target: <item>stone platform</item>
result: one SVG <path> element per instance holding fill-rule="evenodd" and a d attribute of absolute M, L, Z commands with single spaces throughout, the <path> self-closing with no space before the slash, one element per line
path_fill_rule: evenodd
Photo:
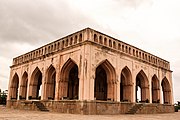
<path fill-rule="evenodd" d="M 49 101 L 35 101 L 31 100 L 25 101 L 21 100 L 15 101 L 17 100 L 11 100 L 7 101 L 7 108 L 11 108 L 23 110 L 37 110 L 54 112 L 65 113 L 75 114 L 92 115 L 108 115 L 127 114 L 148 114 L 167 113 L 173 113 L 174 111 L 174 107 L 173 105 L 161 104 L 155 104 L 145 103 L 141 104 L 137 103 L 138 104 L 132 103 L 125 103 L 109 101 L 79 101 L 73 100 Z"/>

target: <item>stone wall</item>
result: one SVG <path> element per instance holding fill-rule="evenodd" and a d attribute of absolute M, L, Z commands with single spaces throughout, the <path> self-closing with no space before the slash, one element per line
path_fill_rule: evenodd
<path fill-rule="evenodd" d="M 174 106 L 173 105 L 159 104 L 144 104 L 137 112 L 137 114 L 150 114 L 165 113 L 173 113 L 174 111 Z"/>
<path fill-rule="evenodd" d="M 136 104 L 132 103 L 124 103 L 108 101 L 85 101 L 67 100 L 64 100 L 60 101 L 41 101 L 48 110 L 52 112 L 67 113 L 74 114 L 93 115 L 112 115 L 123 114 L 127 113 L 129 109 L 133 107 Z M 135 113 L 140 114 L 149 114 L 166 113 L 170 113 L 174 112 L 174 106 L 170 105 L 154 104 L 143 104 L 143 106 Z M 10 100 L 12 101 L 7 101 L 7 108 L 11 108 L 25 110 L 38 110 L 38 108 L 36 106 L 33 102 L 34 101 L 14 101 Z"/>

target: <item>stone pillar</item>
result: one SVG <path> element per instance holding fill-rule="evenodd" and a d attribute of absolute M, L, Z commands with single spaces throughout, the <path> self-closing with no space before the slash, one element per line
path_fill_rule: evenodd
<path fill-rule="evenodd" d="M 62 99 L 63 95 L 63 82 L 60 80 L 59 79 L 58 86 L 58 97 L 57 95 L 58 100 L 61 99 Z"/>
<path fill-rule="evenodd" d="M 45 93 L 46 89 L 45 85 L 47 81 L 46 80 L 46 76 L 44 70 L 42 73 L 42 81 L 41 94 L 41 100 L 46 100 L 46 91 Z"/>
<path fill-rule="evenodd" d="M 91 79 L 89 81 L 89 100 L 94 100 L 94 90 L 95 82 L 95 78 L 94 80 L 91 76 Z"/>
<path fill-rule="evenodd" d="M 28 72 L 27 70 L 28 74 L 27 72 L 28 76 L 27 81 L 28 79 L 27 84 L 27 89 L 26 96 L 26 100 L 29 100 L 29 93 L 30 89 L 31 75 L 31 67 L 28 67 Z M 32 64 L 28 65 L 31 66 L 31 65 Z"/>
<path fill-rule="evenodd" d="M 12 68 L 10 71 L 9 83 L 8 86 L 8 93 L 7 100 L 10 100 L 12 95 L 11 94 L 12 89 L 11 91 L 11 86 L 12 74 Z"/>
<path fill-rule="evenodd" d="M 115 101 L 117 101 L 117 81 L 116 80 L 113 84 L 114 88 L 113 92 L 114 90 L 113 95 L 114 96 L 113 99 Z"/>
<path fill-rule="evenodd" d="M 42 100 L 48 100 L 48 97 L 50 97 L 51 88 L 50 87 L 50 83 L 47 82 L 47 79 L 46 82 L 44 85 L 44 98 L 43 96 L 44 99 Z"/>
<path fill-rule="evenodd" d="M 30 78 L 28 81 L 27 89 L 26 100 L 29 100 L 30 92 Z"/>
<path fill-rule="evenodd" d="M 149 98 L 149 103 L 152 103 L 152 81 L 151 83 L 152 79 L 153 78 L 149 78 L 149 96 L 148 100 Z"/>
<path fill-rule="evenodd" d="M 56 69 L 56 79 L 55 83 L 56 81 L 55 85 L 56 83 L 55 90 L 55 98 L 53 99 L 58 100 L 61 99 L 59 97 L 59 93 L 60 83 L 59 85 L 60 81 L 60 71 L 58 66 Z"/>
<path fill-rule="evenodd" d="M 122 78 L 118 77 L 119 79 L 118 81 L 117 79 L 116 87 L 117 85 L 116 90 L 116 97 L 117 95 L 116 101 L 119 102 L 120 102 L 120 79 Z"/>
<path fill-rule="evenodd" d="M 84 100 L 84 94 L 83 96 L 84 92 L 84 81 L 82 71 L 80 69 L 80 71 L 79 75 L 80 73 L 79 78 L 79 100 Z M 81 69 L 82 69 L 82 68 L 81 67 Z"/>
<path fill-rule="evenodd" d="M 30 88 L 30 83 L 31 79 L 30 78 L 30 74 L 28 72 L 28 78 L 27 89 L 26 100 L 29 100 Z"/>
<path fill-rule="evenodd" d="M 130 101 L 135 103 L 136 101 L 136 91 L 137 93 L 136 88 L 136 75 L 135 77 L 132 73 L 132 82 L 133 80 L 132 85 L 132 101 Z"/>
<path fill-rule="evenodd" d="M 89 47 L 91 46 L 87 45 L 83 45 L 85 46 L 81 46 L 81 53 L 79 57 L 80 57 L 79 70 L 79 100 L 88 100 L 89 98 L 89 80 L 90 80 L 88 75 L 89 73 L 87 72 L 91 72 L 91 68 L 90 65 L 91 59 L 89 53 L 91 52 Z M 88 38 L 85 38 L 89 36 L 84 36 L 86 37 L 82 39 L 86 39 Z"/>
<path fill-rule="evenodd" d="M 90 100 L 90 92 L 93 92 L 91 91 L 90 91 L 90 87 L 91 83 L 89 82 L 91 82 L 90 78 L 90 74 L 91 72 L 89 68 L 91 68 L 89 66 L 89 62 L 91 62 L 86 60 L 88 59 L 84 58 L 83 67 L 84 65 L 83 70 L 83 88 L 80 90 L 84 90 L 82 91 L 83 95 L 83 100 Z"/>
<path fill-rule="evenodd" d="M 81 54 L 79 55 L 80 59 L 79 64 L 79 75 L 78 73 L 79 81 L 79 100 L 83 100 L 88 99 L 83 97 L 85 97 L 84 92 L 86 88 L 84 87 L 84 83 L 88 81 L 85 81 L 85 75 L 84 77 L 85 72 L 84 71 L 85 57 L 84 53 L 85 55 L 85 46 L 82 46 L 81 49 Z"/>
<path fill-rule="evenodd" d="M 160 103 L 163 104 L 163 95 L 162 86 L 160 84 L 160 93 L 159 91 L 160 95 Z"/>
<path fill-rule="evenodd" d="M 95 72 L 93 71 L 92 70 L 93 65 L 92 67 L 91 51 L 91 46 L 89 44 L 85 44 L 87 45 L 84 45 L 84 53 L 83 68 L 83 72 L 84 76 L 83 74 L 84 80 L 84 90 L 83 92 L 84 100 L 94 100 L 94 90 L 95 80 L 94 82 L 95 76 Z M 88 40 L 90 39 L 89 36 L 90 38 L 89 34 L 91 33 L 87 32 L 86 37 L 88 37 L 84 40 Z"/>

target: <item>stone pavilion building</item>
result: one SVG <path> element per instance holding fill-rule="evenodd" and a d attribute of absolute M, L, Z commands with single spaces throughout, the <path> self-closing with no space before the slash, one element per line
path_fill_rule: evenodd
<path fill-rule="evenodd" d="M 11 67 L 9 85 L 9 90 L 7 102 L 7 107 L 10 107 L 22 109 L 30 109 L 34 110 L 39 109 L 38 103 L 43 107 L 51 111 L 54 111 L 66 113 L 91 114 L 108 114 L 133 113 L 156 113 L 173 112 L 173 94 L 172 73 L 169 62 L 152 54 L 102 33 L 90 28 L 86 28 L 50 43 L 34 50 L 19 56 L 13 59 L 13 63 Z"/>

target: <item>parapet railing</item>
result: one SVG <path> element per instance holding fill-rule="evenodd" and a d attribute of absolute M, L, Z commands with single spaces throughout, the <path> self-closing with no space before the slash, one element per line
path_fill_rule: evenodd
<path fill-rule="evenodd" d="M 170 69 L 170 65 L 168 61 L 162 59 L 156 56 L 142 50 L 138 48 L 121 41 L 114 38 L 106 35 L 97 31 L 93 30 L 92 35 L 93 33 L 93 39 L 90 40 L 92 40 L 96 43 L 97 43 L 110 48 L 113 49 L 117 50 L 125 54 L 129 55 L 146 62 L 154 65 L 158 67 L 160 67 L 168 70 Z"/>
<path fill-rule="evenodd" d="M 53 42 L 39 48 L 27 53 L 17 57 L 13 59 L 13 65 L 17 65 L 28 62 L 29 60 L 33 60 L 47 55 L 50 54 L 63 50 L 63 49 L 71 46 L 76 45 L 85 41 L 91 41 L 95 43 L 121 52 L 130 56 L 134 57 L 143 61 L 151 64 L 161 68 L 169 70 L 170 69 L 170 65 L 169 62 L 158 57 L 142 50 L 126 43 L 109 36 L 94 30 L 89 28 L 87 28 L 57 40 Z"/>
<path fill-rule="evenodd" d="M 29 60 L 33 60 L 37 58 L 42 57 L 46 55 L 51 54 L 58 51 L 63 50 L 65 48 L 69 47 L 73 45 L 75 45 L 83 41 L 83 30 L 70 35 L 57 40 L 53 42 L 39 48 L 27 53 L 17 57 L 13 59 L 13 65 L 17 65 L 28 62 Z"/>

